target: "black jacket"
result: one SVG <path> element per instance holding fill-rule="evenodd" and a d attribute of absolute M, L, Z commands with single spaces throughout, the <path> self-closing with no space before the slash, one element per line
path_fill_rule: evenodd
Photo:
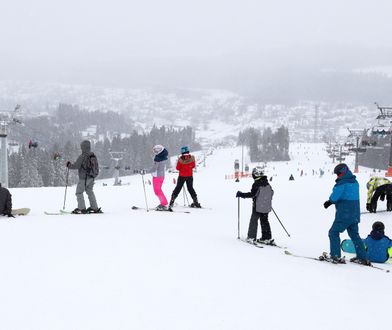
<path fill-rule="evenodd" d="M 12 209 L 12 198 L 10 193 L 9 190 L 3 187 L 0 187 L 0 215 L 7 215 L 11 213 Z"/>

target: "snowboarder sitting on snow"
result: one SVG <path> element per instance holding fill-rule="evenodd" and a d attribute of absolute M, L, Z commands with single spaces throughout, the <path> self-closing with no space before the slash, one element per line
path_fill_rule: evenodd
<path fill-rule="evenodd" d="M 10 217 L 14 217 L 12 214 L 12 196 L 7 188 L 2 187 L 0 182 L 0 214 L 6 216 Z"/>
<path fill-rule="evenodd" d="M 252 243 L 257 242 L 267 244 L 274 244 L 274 241 L 271 237 L 271 231 L 268 219 L 268 214 L 272 208 L 272 203 L 273 191 L 266 176 L 264 175 L 261 167 L 255 167 L 252 171 L 252 175 L 254 182 L 252 185 L 251 191 L 244 193 L 238 190 L 235 197 L 246 198 L 253 198 L 252 212 L 248 229 L 247 242 Z M 259 218 L 261 227 L 262 235 L 260 239 L 256 240 L 258 223 Z"/>
<path fill-rule="evenodd" d="M 67 161 L 66 166 L 70 169 L 78 170 L 79 180 L 76 189 L 76 194 L 78 205 L 78 207 L 71 212 L 75 214 L 96 213 L 102 213 L 101 208 L 98 207 L 93 189 L 95 178 L 98 174 L 99 170 L 97 159 L 95 155 L 91 150 L 91 145 L 89 140 L 85 140 L 81 142 L 81 146 L 82 153 L 77 159 L 75 163 L 71 163 L 70 161 Z M 89 200 L 90 206 L 87 210 L 83 194 L 85 192 L 86 192 Z"/>
<path fill-rule="evenodd" d="M 370 263 L 367 258 L 364 244 L 359 235 L 358 230 L 358 224 L 360 220 L 359 189 L 359 185 L 355 177 L 346 164 L 342 163 L 334 167 L 334 172 L 337 176 L 336 183 L 328 200 L 324 203 L 324 207 L 326 208 L 335 203 L 336 211 L 334 221 L 329 231 L 330 247 L 330 258 L 334 261 L 344 263 L 344 259 L 341 258 L 340 241 L 340 233 L 346 230 L 349 236 L 354 244 L 357 256 L 349 261 L 369 265 Z"/>
<path fill-rule="evenodd" d="M 372 227 L 372 231 L 364 241 L 367 248 L 367 253 L 369 261 L 373 262 L 382 263 L 386 262 L 390 258 L 389 250 L 392 246 L 392 241 L 389 237 L 384 234 L 385 227 L 382 222 L 375 222 Z M 391 250 L 390 250 L 392 255 L 392 248 Z"/>
<path fill-rule="evenodd" d="M 188 146 L 181 147 L 181 155 L 178 159 L 177 163 L 176 168 L 179 172 L 179 176 L 177 180 L 177 184 L 175 188 L 172 193 L 171 199 L 169 204 L 169 208 L 172 208 L 175 200 L 180 192 L 185 182 L 190 194 L 194 202 L 189 206 L 197 208 L 202 208 L 198 201 L 197 195 L 193 187 L 193 169 L 196 166 L 195 161 L 195 156 L 191 155 Z"/>
<path fill-rule="evenodd" d="M 387 179 L 382 177 L 373 177 L 368 181 L 367 186 L 368 192 L 367 196 L 367 200 L 366 209 L 371 213 L 376 213 L 377 206 L 377 202 L 379 198 L 383 201 L 386 195 L 387 199 L 387 211 L 392 211 L 392 186 L 391 182 Z"/>

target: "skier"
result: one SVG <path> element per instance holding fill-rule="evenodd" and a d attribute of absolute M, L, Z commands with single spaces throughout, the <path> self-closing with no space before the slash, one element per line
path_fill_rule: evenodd
<path fill-rule="evenodd" d="M 235 197 L 246 198 L 253 198 L 252 211 L 248 231 L 247 240 L 250 244 L 256 242 L 273 245 L 274 241 L 271 236 L 271 231 L 268 219 L 268 214 L 272 208 L 272 201 L 273 191 L 269 183 L 267 178 L 264 174 L 261 167 L 257 166 L 252 171 L 252 176 L 254 181 L 250 192 L 244 193 L 238 190 Z M 260 239 L 256 240 L 257 234 L 258 222 L 259 218 L 261 227 L 262 235 Z"/>
<path fill-rule="evenodd" d="M 153 186 L 154 192 L 160 201 L 160 204 L 155 209 L 159 211 L 164 211 L 168 209 L 167 207 L 168 203 L 166 198 L 162 190 L 162 185 L 164 181 L 165 177 L 165 169 L 168 158 L 168 151 L 161 145 L 157 145 L 153 147 L 153 152 L 155 156 L 154 159 L 154 165 L 150 171 L 153 177 Z"/>
<path fill-rule="evenodd" d="M 10 217 L 14 217 L 14 215 L 12 215 L 12 196 L 7 188 L 2 187 L 0 182 L 0 214 L 6 216 Z"/>
<path fill-rule="evenodd" d="M 387 179 L 382 177 L 372 177 L 367 184 L 368 193 L 367 194 L 367 198 L 366 209 L 371 213 L 376 213 L 377 206 L 377 202 L 379 198 L 382 202 L 387 196 L 387 211 L 392 211 L 392 186 L 391 182 Z"/>
<path fill-rule="evenodd" d="M 189 206 L 197 208 L 202 208 L 198 200 L 197 195 L 193 187 L 193 168 L 195 168 L 195 159 L 193 155 L 191 155 L 188 146 L 181 147 L 181 155 L 178 159 L 176 166 L 176 168 L 179 172 L 179 176 L 177 180 L 177 184 L 175 188 L 172 193 L 171 198 L 169 205 L 169 210 L 173 207 L 175 199 L 176 199 L 182 188 L 185 182 L 190 194 L 194 202 Z"/>
<path fill-rule="evenodd" d="M 335 262 L 344 263 L 344 259 L 341 258 L 340 241 L 340 233 L 346 230 L 354 244 L 357 256 L 349 261 L 367 265 L 371 264 L 370 263 L 367 258 L 365 248 L 363 242 L 360 237 L 358 231 L 358 224 L 360 220 L 359 189 L 359 185 L 355 177 L 346 164 L 342 163 L 334 167 L 334 172 L 337 176 L 336 183 L 329 198 L 324 204 L 324 208 L 327 208 L 333 204 L 335 204 L 336 210 L 334 221 L 329 231 L 330 247 L 330 258 Z"/>
<path fill-rule="evenodd" d="M 368 257 L 371 262 L 383 263 L 387 261 L 392 253 L 392 249 L 390 250 L 388 249 L 392 248 L 392 241 L 389 237 L 384 234 L 385 227 L 383 223 L 378 221 L 373 223 L 371 232 L 368 236 L 364 241 L 367 248 L 367 253 Z"/>
<path fill-rule="evenodd" d="M 101 209 L 98 207 L 93 189 L 95 178 L 98 174 L 99 171 L 97 159 L 95 155 L 91 150 L 91 145 L 89 140 L 85 140 L 81 142 L 81 147 L 82 153 L 77 159 L 75 163 L 71 163 L 70 161 L 67 161 L 66 165 L 69 169 L 78 170 L 79 180 L 76 189 L 76 195 L 77 199 L 78 207 L 71 212 L 75 214 L 98 213 L 103 213 Z M 91 206 L 87 210 L 85 203 L 83 193 L 86 192 Z"/>

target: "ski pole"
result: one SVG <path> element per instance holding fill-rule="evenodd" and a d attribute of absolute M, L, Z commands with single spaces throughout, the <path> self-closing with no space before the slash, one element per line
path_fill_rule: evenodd
<path fill-rule="evenodd" d="M 63 210 L 65 210 L 66 199 L 67 193 L 68 182 L 69 174 L 69 169 L 67 166 L 66 177 L 66 181 L 64 197 Z"/>
<path fill-rule="evenodd" d="M 185 185 L 183 186 L 184 202 L 184 206 L 186 206 L 185 203 L 185 199 L 188 207 L 190 206 L 188 196 Z"/>
<path fill-rule="evenodd" d="M 144 179 L 144 170 L 141 170 L 140 173 L 142 177 L 142 178 L 144 193 L 146 208 L 147 213 L 149 211 L 148 206 L 146 192 L 145 184 Z"/>
<path fill-rule="evenodd" d="M 237 239 L 240 239 L 240 197 L 236 198 L 238 199 L 238 208 L 237 206 L 238 212 L 238 228 Z"/>
<path fill-rule="evenodd" d="M 280 224 L 285 231 L 289 238 L 290 237 L 291 237 L 289 233 L 288 233 L 286 229 L 280 220 L 274 209 L 272 207 L 272 210 L 274 213 Z"/>

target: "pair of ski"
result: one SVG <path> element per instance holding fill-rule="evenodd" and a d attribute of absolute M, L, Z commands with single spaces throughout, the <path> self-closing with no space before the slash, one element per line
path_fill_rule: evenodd
<path fill-rule="evenodd" d="M 241 238 L 239 238 L 239 240 L 250 245 L 254 246 L 258 248 L 264 248 L 265 246 L 278 247 L 276 248 L 286 249 L 286 247 L 280 246 L 273 242 L 272 244 L 270 243 L 264 243 L 255 241 L 251 242 L 250 243 L 247 239 Z"/>
<path fill-rule="evenodd" d="M 285 249 L 284 253 L 287 255 L 299 258 L 309 259 L 312 260 L 323 261 L 328 262 L 334 264 L 345 264 L 345 261 L 344 263 L 338 262 L 327 256 L 327 253 L 324 252 L 319 258 L 300 255 L 294 254 Z M 385 272 L 389 273 L 390 271 L 391 270 L 387 269 L 381 267 L 375 266 L 372 264 L 366 265 L 355 262 L 353 262 L 349 261 L 353 264 L 357 264 L 357 265 L 375 269 Z"/>
<path fill-rule="evenodd" d="M 183 213 L 188 214 L 192 213 L 190 211 L 180 210 L 174 210 L 171 208 L 170 208 L 159 210 L 155 208 L 149 208 L 147 209 L 143 207 L 133 206 L 130 208 L 133 210 L 139 210 L 144 211 L 142 210 L 149 212 L 149 211 L 164 212 L 168 212 Z"/>
<path fill-rule="evenodd" d="M 47 215 L 71 215 L 69 214 L 76 215 L 82 215 L 97 214 L 101 214 L 104 212 L 100 212 L 84 213 L 73 213 L 70 211 L 68 211 L 61 209 L 60 208 L 59 212 L 49 212 L 45 211 L 44 214 Z"/>

